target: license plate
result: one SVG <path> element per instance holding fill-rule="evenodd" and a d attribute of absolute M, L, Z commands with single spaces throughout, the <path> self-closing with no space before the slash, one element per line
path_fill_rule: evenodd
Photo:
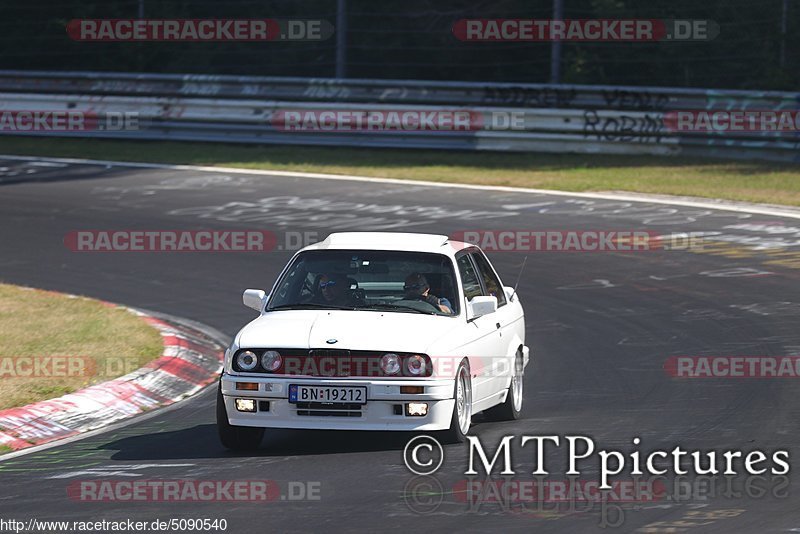
<path fill-rule="evenodd" d="M 315 402 L 322 403 L 361 404 L 366 404 L 366 387 L 301 385 L 294 384 L 289 386 L 289 403 L 296 403 Z"/>

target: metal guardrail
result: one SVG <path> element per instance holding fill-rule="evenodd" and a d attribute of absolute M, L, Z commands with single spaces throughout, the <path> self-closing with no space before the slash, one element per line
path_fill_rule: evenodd
<path fill-rule="evenodd" d="M 710 156 L 800 162 L 800 136 L 797 132 L 675 133 L 665 126 L 665 114 L 679 110 L 800 110 L 800 93 L 596 86 L 380 80 L 339 80 L 327 79 L 71 72 L 0 71 L 0 111 L 30 111 L 135 112 L 139 118 L 138 130 L 102 131 L 17 132 L 0 128 L 0 134 L 12 134 L 251 143 L 478 150 Z M 285 131 L 275 125 L 276 113 L 285 110 L 466 110 L 487 117 L 498 111 L 522 117 L 521 127 L 513 129 L 476 129 L 468 131 L 293 131 Z"/>

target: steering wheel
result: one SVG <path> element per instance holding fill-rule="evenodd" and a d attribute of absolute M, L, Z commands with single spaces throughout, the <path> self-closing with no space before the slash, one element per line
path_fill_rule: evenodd
<path fill-rule="evenodd" d="M 392 303 L 394 304 L 416 309 L 420 311 L 427 312 L 433 311 L 440 312 L 442 311 L 439 308 L 428 302 L 424 300 L 418 299 L 403 299 Z"/>

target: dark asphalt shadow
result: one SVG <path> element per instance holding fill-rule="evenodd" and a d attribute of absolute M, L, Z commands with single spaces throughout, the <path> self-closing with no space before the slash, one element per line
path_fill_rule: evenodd
<path fill-rule="evenodd" d="M 117 450 L 110 459 L 144 461 L 238 457 L 261 457 L 334 454 L 402 450 L 410 439 L 420 433 L 410 432 L 397 432 L 306 430 L 267 429 L 260 448 L 251 452 L 236 452 L 225 449 L 219 441 L 215 424 L 204 424 L 176 431 L 160 432 L 129 437 L 110 442 L 99 448 L 106 450 Z M 442 436 L 433 433 L 437 439 Z"/>
<path fill-rule="evenodd" d="M 120 167 L 110 167 L 98 165 L 88 166 L 79 166 L 70 165 L 66 167 L 37 169 L 37 173 L 31 174 L 22 173 L 14 176 L 0 175 L 0 186 L 22 184 L 44 184 L 56 182 L 128 178 L 134 173 L 141 172 L 140 169 Z M 12 164 L 18 162 L 13 160 Z"/>

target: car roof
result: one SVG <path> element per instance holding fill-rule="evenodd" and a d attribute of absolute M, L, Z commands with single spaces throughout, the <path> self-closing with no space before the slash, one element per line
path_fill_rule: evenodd
<path fill-rule="evenodd" d="M 451 255 L 462 249 L 473 245 L 457 241 L 450 241 L 448 237 L 444 235 L 417 233 L 383 232 L 341 232 L 330 234 L 325 240 L 304 248 L 303 251 L 314 250 L 360 249 L 371 250 L 388 250 L 425 252 Z"/>

